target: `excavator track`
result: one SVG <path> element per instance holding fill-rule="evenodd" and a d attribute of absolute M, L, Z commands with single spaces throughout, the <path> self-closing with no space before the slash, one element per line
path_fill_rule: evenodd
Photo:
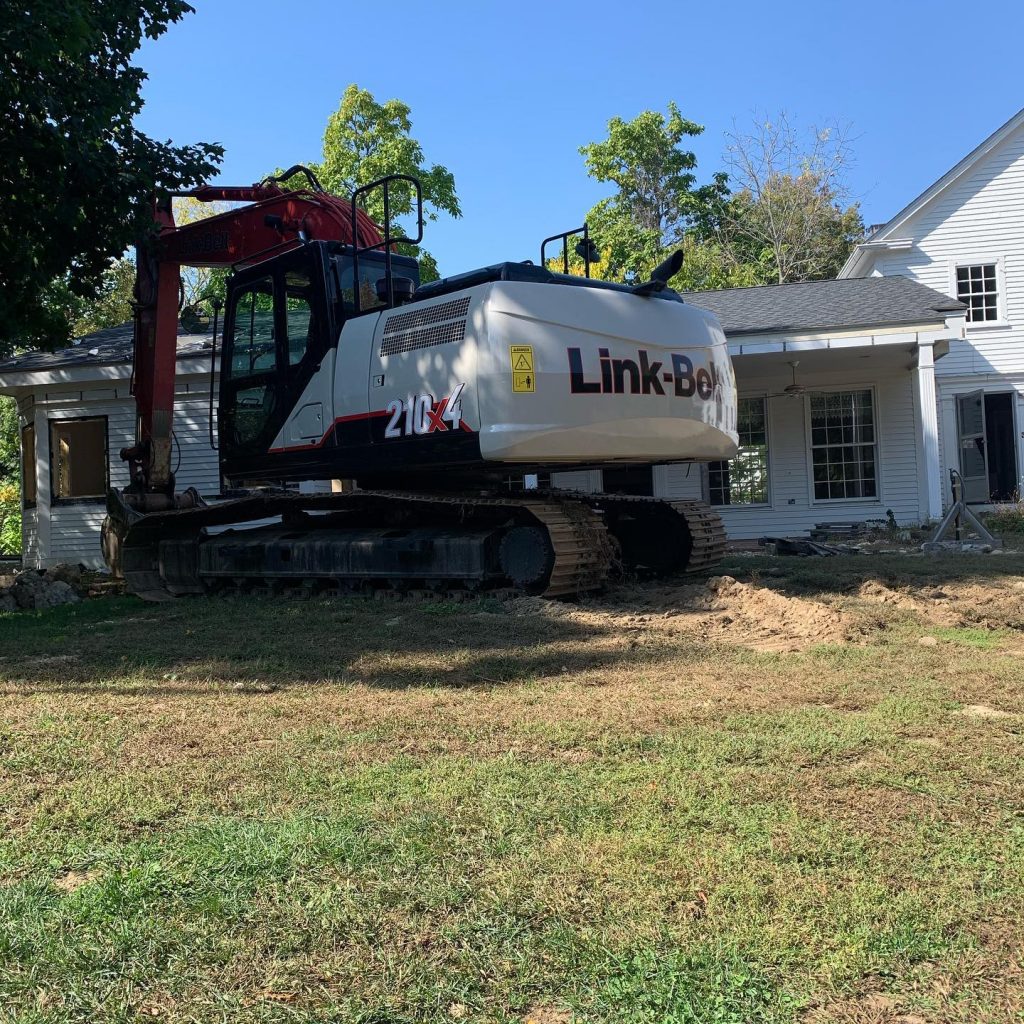
<path fill-rule="evenodd" d="M 262 493 L 213 505 L 138 515 L 125 506 L 112 507 L 103 531 L 109 562 L 118 566 L 130 591 L 152 602 L 234 586 L 240 588 L 269 582 L 281 587 L 336 583 L 350 587 L 389 588 L 443 593 L 455 590 L 476 593 L 511 589 L 547 597 L 566 597 L 601 589 L 615 568 L 616 549 L 600 516 L 578 501 L 557 495 L 523 498 L 372 491 L 356 491 L 343 494 L 309 495 Z M 231 529 L 271 519 L 276 522 L 259 529 Z M 381 552 L 380 564 L 365 561 L 366 549 Z M 364 553 L 364 573 L 352 564 Z M 494 571 L 495 563 L 507 572 Z"/>
<path fill-rule="evenodd" d="M 571 597 L 601 589 L 611 578 L 625 574 L 665 576 L 707 570 L 720 560 L 726 541 L 720 518 L 702 503 L 632 496 L 549 491 L 513 496 L 358 491 L 320 496 L 268 491 L 214 505 L 137 515 L 125 507 L 113 508 L 104 529 L 105 543 L 118 547 L 117 559 L 130 591 L 148 600 L 166 600 L 180 595 L 226 589 L 338 586 L 350 590 L 368 589 L 435 594 L 521 592 L 550 598 Z M 255 530 L 251 524 L 273 520 Z"/>

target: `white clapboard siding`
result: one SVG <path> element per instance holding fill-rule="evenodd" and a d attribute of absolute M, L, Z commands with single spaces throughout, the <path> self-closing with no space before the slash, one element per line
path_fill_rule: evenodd
<path fill-rule="evenodd" d="M 905 275 L 941 292 L 956 296 L 955 269 L 957 264 L 994 262 L 998 264 L 1001 322 L 997 325 L 967 326 L 967 344 L 953 345 L 948 356 L 936 363 L 936 376 L 997 375 L 1024 371 L 1024 159 L 1024 125 L 907 220 L 893 228 L 893 237 L 912 240 L 913 246 L 904 252 L 879 253 L 873 272 L 887 275 Z"/>
<path fill-rule="evenodd" d="M 37 510 L 23 519 L 23 560 L 26 565 L 50 565 L 63 562 L 78 563 L 97 568 L 104 566 L 100 546 L 100 530 L 105 514 L 105 500 L 54 502 L 41 489 Z M 135 404 L 128 392 L 127 381 L 119 380 L 106 387 L 88 388 L 51 386 L 36 392 L 35 411 L 49 420 L 99 416 L 107 417 L 107 428 L 109 481 L 112 487 L 124 487 L 129 481 L 127 464 L 119 458 L 120 449 L 135 443 Z M 176 484 L 179 491 L 193 485 L 204 495 L 217 494 L 220 489 L 217 455 L 210 447 L 208 428 L 209 404 L 206 378 L 179 378 L 177 387 L 172 465 L 178 466 Z M 49 460 L 49 436 L 40 436 L 37 446 L 37 460 Z M 42 545 L 40 541 L 40 515 L 46 517 L 47 527 Z"/>

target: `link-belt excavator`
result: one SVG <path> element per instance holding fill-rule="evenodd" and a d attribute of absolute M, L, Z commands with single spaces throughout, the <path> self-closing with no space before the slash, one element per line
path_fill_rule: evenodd
<path fill-rule="evenodd" d="M 626 285 L 589 278 L 593 246 L 583 228 L 544 240 L 574 244 L 585 262 L 585 276 L 551 271 L 542 245 L 541 262 L 507 262 L 421 284 L 417 262 L 398 248 L 423 240 L 423 197 L 418 180 L 396 174 L 357 189 L 348 201 L 326 192 L 309 170 L 298 166 L 250 187 L 204 186 L 186 194 L 202 202 L 233 201 L 247 204 L 183 226 L 174 225 L 171 195 L 155 202 L 156 233 L 138 245 L 133 387 L 137 408 L 137 442 L 120 453 L 130 466 L 130 485 L 110 492 L 103 538 L 105 559 L 135 593 L 151 599 L 230 588 L 295 586 L 462 595 L 502 590 L 563 597 L 599 588 L 613 572 L 672 573 L 707 569 L 721 558 L 725 534 L 718 516 L 700 502 L 501 486 L 510 475 L 730 458 L 736 451 L 736 390 L 724 334 L 713 315 L 683 302 L 667 283 L 680 267 L 681 253 L 668 258 L 643 284 Z M 177 493 L 171 467 L 180 266 L 230 267 L 219 348 L 214 319 L 211 383 L 220 378 L 210 440 L 218 450 L 223 493 L 209 503 L 192 488 Z M 401 188 L 418 226 L 413 237 L 391 232 L 394 189 Z M 339 493 L 296 493 L 296 483 L 319 480 L 352 481 Z M 384 214 L 381 228 L 363 210 L 368 194 L 380 189 Z M 301 173 L 309 184 L 296 191 L 282 184 Z"/>

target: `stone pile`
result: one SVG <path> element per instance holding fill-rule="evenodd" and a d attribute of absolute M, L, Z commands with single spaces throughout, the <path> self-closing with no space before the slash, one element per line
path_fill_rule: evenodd
<path fill-rule="evenodd" d="M 0 612 L 47 608 L 80 602 L 84 591 L 82 571 L 79 567 L 63 564 L 44 570 L 29 569 L 10 575 L 0 576 Z"/>

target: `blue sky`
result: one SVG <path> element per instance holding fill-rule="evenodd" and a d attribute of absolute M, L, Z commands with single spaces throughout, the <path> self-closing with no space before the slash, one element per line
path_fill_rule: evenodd
<path fill-rule="evenodd" d="M 707 129 L 693 144 L 701 181 L 721 166 L 725 131 L 750 123 L 753 113 L 785 110 L 796 125 L 808 125 L 836 118 L 851 123 L 856 157 L 849 180 L 868 224 L 886 220 L 1024 105 L 1019 68 L 1024 5 L 996 2 L 978 7 L 941 0 L 867 0 L 858 4 L 797 0 L 763 3 L 551 1 L 346 3 L 341 0 L 190 0 L 197 11 L 143 49 L 137 61 L 149 74 L 139 126 L 159 140 L 221 142 L 227 149 L 220 180 L 230 183 L 252 182 L 274 167 L 319 159 L 323 129 L 347 84 L 356 82 L 380 99 L 398 97 L 412 106 L 413 130 L 429 159 L 453 171 L 465 216 L 428 225 L 426 242 L 445 274 L 504 259 L 536 258 L 543 236 L 577 225 L 606 189 L 587 178 L 578 146 L 603 137 L 606 120 L 677 102 L 685 115 Z"/>

